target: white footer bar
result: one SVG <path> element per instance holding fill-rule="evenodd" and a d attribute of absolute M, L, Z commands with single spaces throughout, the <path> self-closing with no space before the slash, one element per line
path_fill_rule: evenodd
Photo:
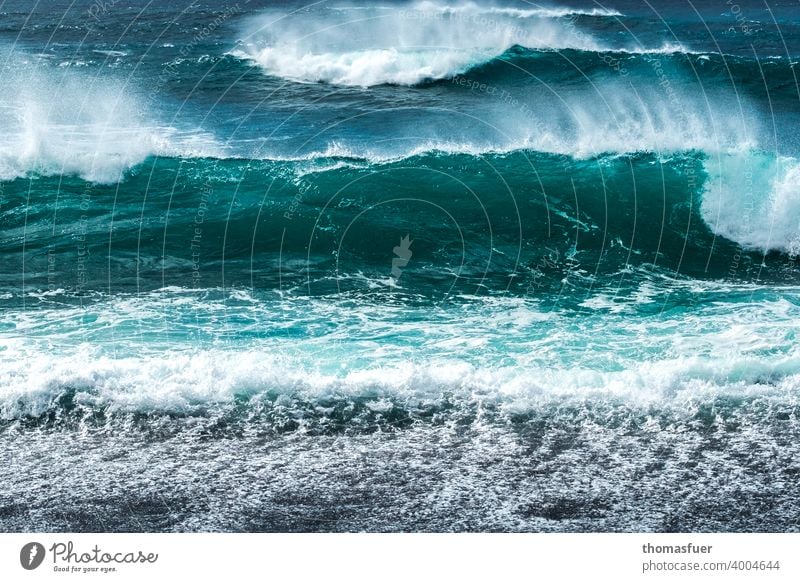
<path fill-rule="evenodd" d="M 0 580 L 219 580 L 384 581 L 435 580 L 452 581 L 521 579 L 526 580 L 669 580 L 718 581 L 739 580 L 800 581 L 800 534 L 1 534 L 0 539 Z"/>

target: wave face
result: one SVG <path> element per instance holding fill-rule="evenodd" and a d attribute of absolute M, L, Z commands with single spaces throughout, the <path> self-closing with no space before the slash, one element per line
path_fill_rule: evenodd
<path fill-rule="evenodd" d="M 0 531 L 162 531 L 795 531 L 800 518 L 796 489 L 800 436 L 800 161 L 799 11 L 796 5 L 740 0 L 735 4 L 616 0 L 606 7 L 580 0 L 565 5 L 478 1 L 353 3 L 256 0 L 240 3 L 102 2 L 79 0 L 32 8 L 29 2 L 6 0 L 0 28 L 0 457 L 14 460 L 0 465 Z"/>
<path fill-rule="evenodd" d="M 6 239 L 0 250 L 7 267 L 16 266 L 26 288 L 80 288 L 87 291 L 146 289 L 185 285 L 187 272 L 196 287 L 253 286 L 283 290 L 301 287 L 314 294 L 382 288 L 400 280 L 393 266 L 401 239 L 410 237 L 402 285 L 410 292 L 438 298 L 483 290 L 527 294 L 535 281 L 536 293 L 575 305 L 584 299 L 579 289 L 637 284 L 646 273 L 668 277 L 729 278 L 738 281 L 798 281 L 792 265 L 798 236 L 791 182 L 798 162 L 752 153 L 714 158 L 699 152 L 663 159 L 653 153 L 582 160 L 524 151 L 480 156 L 434 152 L 393 161 L 374 162 L 356 158 L 317 158 L 292 161 L 153 158 L 117 186 L 64 177 L 40 178 L 36 201 L 28 201 L 29 182 L 20 179 L 6 184 Z M 749 176 L 751 190 L 744 200 L 734 185 Z M 567 284 L 573 291 L 563 296 Z"/>

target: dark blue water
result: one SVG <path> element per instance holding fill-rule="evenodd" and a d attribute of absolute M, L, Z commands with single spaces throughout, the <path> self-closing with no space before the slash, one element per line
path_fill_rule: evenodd
<path fill-rule="evenodd" d="M 0 453 L 0 530 L 535 531 L 789 531 L 800 524 L 797 490 L 800 426 L 800 270 L 800 84 L 800 4 L 789 2 L 444 3 L 150 2 L 0 2 Z"/>

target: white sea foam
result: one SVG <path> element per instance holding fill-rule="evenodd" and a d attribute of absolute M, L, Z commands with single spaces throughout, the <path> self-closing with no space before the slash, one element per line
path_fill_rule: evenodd
<path fill-rule="evenodd" d="M 399 50 L 395 48 L 352 51 L 339 54 L 333 53 L 320 53 L 288 52 L 284 47 L 266 47 L 258 49 L 249 47 L 245 50 L 234 50 L 231 54 L 238 57 L 252 59 L 272 75 L 299 81 L 323 81 L 342 85 L 371 86 L 385 83 L 411 85 L 427 79 L 441 79 L 466 70 L 473 65 L 496 56 L 493 52 L 486 50 L 450 50 L 432 49 Z"/>
<path fill-rule="evenodd" d="M 778 250 L 795 256 L 800 255 L 800 160 L 766 153 L 747 152 L 740 155 L 723 155 L 710 158 L 706 163 L 706 169 L 709 175 L 704 194 L 702 205 L 703 218 L 715 232 L 749 249 L 763 251 Z"/>
<path fill-rule="evenodd" d="M 367 399 L 374 402 L 403 402 L 412 406 L 438 402 L 448 393 L 458 400 L 487 402 L 520 412 L 554 400 L 596 398 L 624 399 L 634 404 L 658 402 L 666 406 L 721 395 L 792 395 L 800 388 L 800 358 L 744 358 L 729 360 L 686 357 L 649 362 L 622 371 L 605 371 L 577 366 L 570 369 L 551 367 L 530 368 L 508 367 L 489 369 L 454 359 L 396 363 L 334 374 L 318 372 L 303 363 L 262 351 L 228 352 L 215 349 L 191 354 L 178 352 L 145 358 L 92 358 L 88 353 L 68 357 L 42 353 L 34 358 L 3 366 L 0 393 L 0 418 L 7 420 L 27 415 L 39 416 L 53 406 L 53 401 L 67 389 L 76 391 L 76 404 L 117 412 L 190 412 L 232 402 L 235 397 L 250 397 L 269 392 L 314 403 L 331 399 Z"/>

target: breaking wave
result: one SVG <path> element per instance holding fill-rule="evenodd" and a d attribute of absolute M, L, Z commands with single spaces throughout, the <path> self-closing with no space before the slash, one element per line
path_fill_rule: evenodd
<path fill-rule="evenodd" d="M 254 61 L 269 74 L 297 81 L 331 83 L 340 85 L 369 86 L 384 84 L 414 85 L 426 80 L 447 78 L 501 55 L 513 46 L 541 49 L 563 49 L 602 50 L 602 46 L 565 16 L 617 17 L 618 13 L 599 9 L 587 11 L 564 9 L 518 9 L 495 7 L 481 7 L 472 3 L 450 6 L 429 2 L 423 2 L 406 6 L 322 9 L 316 12 L 286 12 L 272 10 L 252 20 L 242 33 L 241 45 L 230 54 Z"/>
<path fill-rule="evenodd" d="M 135 89 L 117 80 L 33 66 L 18 54 L 9 56 L 0 51 L 0 56 L 8 57 L 2 72 L 4 84 L 0 100 L 0 130 L 4 136 L 0 148 L 0 180 L 9 180 L 30 175 L 76 175 L 93 182 L 108 183 L 119 181 L 127 171 L 154 155 L 191 156 L 218 153 L 210 136 L 194 131 L 182 131 L 162 122 L 148 109 L 146 99 L 137 95 Z"/>

